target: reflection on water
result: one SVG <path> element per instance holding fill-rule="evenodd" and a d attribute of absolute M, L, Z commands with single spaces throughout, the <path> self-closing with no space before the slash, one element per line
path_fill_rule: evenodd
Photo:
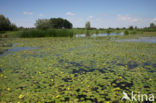
<path fill-rule="evenodd" d="M 93 34 L 76 34 L 75 37 L 89 37 L 87 36 L 92 37 L 98 37 L 109 36 L 113 36 L 124 35 L 124 33 L 122 32 L 120 33 L 107 33 Z"/>
<path fill-rule="evenodd" d="M 76 34 L 75 37 L 86 37 L 86 34 Z"/>
<path fill-rule="evenodd" d="M 4 55 L 10 54 L 16 52 L 27 50 L 32 50 L 37 48 L 31 47 L 14 47 L 13 45 L 14 48 L 9 49 L 3 53 L 1 54 L 0 55 L 1 56 L 6 56 Z"/>
<path fill-rule="evenodd" d="M 141 37 L 137 39 L 130 39 L 118 40 L 116 41 L 123 42 L 141 42 L 152 43 L 156 43 L 156 37 Z"/>

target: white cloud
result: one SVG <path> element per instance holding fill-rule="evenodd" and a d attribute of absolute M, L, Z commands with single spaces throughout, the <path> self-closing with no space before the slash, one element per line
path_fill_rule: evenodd
<path fill-rule="evenodd" d="M 24 12 L 24 15 L 33 15 L 33 12 Z"/>
<path fill-rule="evenodd" d="M 45 16 L 41 13 L 41 14 L 38 15 L 41 17 Z"/>
<path fill-rule="evenodd" d="M 128 22 L 136 22 L 141 21 L 141 19 L 135 18 L 130 16 L 124 15 L 119 15 L 117 16 L 118 20 Z"/>
<path fill-rule="evenodd" d="M 66 12 L 66 15 L 69 16 L 75 16 L 77 14 L 70 12 Z"/>
<path fill-rule="evenodd" d="M 93 16 L 89 16 L 89 19 L 93 19 Z"/>
<path fill-rule="evenodd" d="M 151 20 L 151 22 L 155 22 L 156 20 L 156 18 L 154 18 Z"/>

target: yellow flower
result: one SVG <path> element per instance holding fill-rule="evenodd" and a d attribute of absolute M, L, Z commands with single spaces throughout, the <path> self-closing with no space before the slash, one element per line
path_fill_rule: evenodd
<path fill-rule="evenodd" d="M 42 74 L 41 73 L 39 70 L 38 74 Z"/>
<path fill-rule="evenodd" d="M 122 79 L 121 75 L 119 78 Z"/>
<path fill-rule="evenodd" d="M 118 88 L 117 86 L 116 90 L 120 90 L 119 86 Z"/>
<path fill-rule="evenodd" d="M 19 103 L 21 102 L 16 102 Z"/>
<path fill-rule="evenodd" d="M 107 64 L 103 63 L 103 67 L 104 66 Z"/>
<path fill-rule="evenodd" d="M 8 91 L 10 91 L 10 88 L 7 88 Z"/>
<path fill-rule="evenodd" d="M 67 90 L 70 90 L 70 88 L 67 88 Z"/>
<path fill-rule="evenodd" d="M 120 88 L 118 87 L 116 88 L 114 88 L 113 91 L 120 90 Z"/>
<path fill-rule="evenodd" d="M 21 99 L 25 96 L 21 94 L 17 97 L 20 99 Z"/>
<path fill-rule="evenodd" d="M 148 79 L 151 81 L 152 79 L 153 78 Z"/>
<path fill-rule="evenodd" d="M 109 103 L 111 102 L 107 102 L 105 103 Z"/>
<path fill-rule="evenodd" d="M 3 74 L 1 74 L 0 77 L 3 77 Z"/>
<path fill-rule="evenodd" d="M 4 76 L 5 80 L 7 77 L 8 76 Z"/>
<path fill-rule="evenodd" d="M 57 95 L 56 98 L 59 98 L 60 96 L 61 95 Z"/>
<path fill-rule="evenodd" d="M 52 82 L 55 80 L 51 79 Z"/>

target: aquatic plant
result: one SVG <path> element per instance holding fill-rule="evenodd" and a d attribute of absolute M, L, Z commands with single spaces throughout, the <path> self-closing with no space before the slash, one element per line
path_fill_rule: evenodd
<path fill-rule="evenodd" d="M 138 94 L 138 92 L 147 94 L 152 93 L 155 95 L 156 91 L 156 80 L 155 76 L 156 62 L 156 44 L 152 44 L 139 42 L 122 42 L 110 41 L 115 38 L 111 36 L 109 41 L 107 38 L 64 38 L 56 38 L 50 37 L 48 38 L 19 38 L 11 40 L 7 40 L 12 44 L 16 44 L 12 49 L 28 47 L 31 48 L 36 48 L 34 49 L 25 49 L 18 51 L 10 53 L 6 55 L 0 57 L 0 102 L 21 102 L 19 103 L 27 102 L 47 102 L 56 103 L 65 102 L 77 103 L 81 102 L 96 103 L 105 103 L 120 102 L 123 95 L 122 92 L 124 91 L 129 94 L 133 91 Z M 121 37 L 117 37 L 116 39 L 124 38 L 128 38 L 130 36 L 125 36 Z M 133 35 L 133 39 L 136 36 L 138 35 Z M 129 102 L 128 100 L 125 102 Z"/>

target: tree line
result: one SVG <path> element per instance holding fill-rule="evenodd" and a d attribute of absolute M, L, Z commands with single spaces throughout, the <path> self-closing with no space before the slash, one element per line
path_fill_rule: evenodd
<path fill-rule="evenodd" d="M 36 21 L 35 25 L 37 29 L 45 30 L 46 29 L 70 29 L 73 27 L 72 23 L 66 19 L 60 18 L 51 18 L 49 19 L 40 19 L 36 20 Z M 15 24 L 11 23 L 9 19 L 3 15 L 0 14 L 0 31 L 11 31 L 20 29 L 24 29 L 25 28 L 21 27 L 18 28 Z M 150 26 L 148 27 L 143 28 L 143 29 L 148 30 L 154 30 L 156 29 L 156 25 L 154 23 L 150 23 Z M 85 25 L 85 29 L 89 30 L 90 29 L 94 29 L 91 26 L 90 22 L 88 20 Z M 128 29 L 130 30 L 137 29 L 139 28 L 131 26 Z M 116 28 L 117 30 L 121 28 Z"/>
<path fill-rule="evenodd" d="M 67 29 L 71 29 L 73 27 L 72 23 L 67 20 L 68 19 L 58 18 L 52 18 L 48 19 L 40 19 L 36 20 L 36 21 L 35 25 L 37 29 L 43 29 L 41 30 L 50 29 L 63 29 L 63 28 Z M 0 14 L 0 31 L 9 31 L 16 30 L 22 28 L 23 30 L 23 27 L 16 28 L 18 27 L 14 24 L 12 23 L 11 23 L 9 19 L 3 15 Z"/>
<path fill-rule="evenodd" d="M 0 31 L 8 31 L 17 30 L 17 26 L 14 24 L 10 22 L 10 20 L 3 15 L 0 15 Z"/>
<path fill-rule="evenodd" d="M 62 29 L 63 28 L 68 29 L 72 28 L 72 22 L 71 24 L 68 20 L 60 18 L 53 18 L 49 19 L 38 19 L 35 24 L 36 28 L 41 29 L 48 29 L 52 28 L 57 29 Z"/>

